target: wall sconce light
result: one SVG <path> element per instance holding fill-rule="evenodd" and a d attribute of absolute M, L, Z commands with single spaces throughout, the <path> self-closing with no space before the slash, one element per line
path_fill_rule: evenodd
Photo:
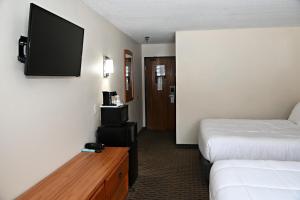
<path fill-rule="evenodd" d="M 103 74 L 104 78 L 107 78 L 110 74 L 114 73 L 114 71 L 113 60 L 110 58 L 106 56 L 104 56 L 103 67 Z"/>

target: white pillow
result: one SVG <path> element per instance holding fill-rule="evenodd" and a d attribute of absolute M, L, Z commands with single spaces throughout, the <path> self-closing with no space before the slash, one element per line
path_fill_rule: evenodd
<path fill-rule="evenodd" d="M 288 119 L 289 120 L 297 124 L 300 124 L 300 102 L 298 103 L 297 103 L 295 107 L 293 109 Z"/>

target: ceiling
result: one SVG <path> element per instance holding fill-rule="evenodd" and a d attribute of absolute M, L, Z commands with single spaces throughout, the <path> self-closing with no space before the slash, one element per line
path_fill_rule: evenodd
<path fill-rule="evenodd" d="M 144 43 L 144 36 L 150 36 L 150 43 L 163 43 L 174 42 L 175 38 L 175 32 L 181 30 L 200 30 L 230 28 L 259 27 L 284 26 L 295 26 L 300 25 L 300 0 L 82 0 L 87 4 L 105 18 L 125 33 L 140 43 Z"/>

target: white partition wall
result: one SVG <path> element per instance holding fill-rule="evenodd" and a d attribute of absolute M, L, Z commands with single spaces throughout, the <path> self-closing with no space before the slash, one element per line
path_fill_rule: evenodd
<path fill-rule="evenodd" d="M 178 144 L 196 144 L 199 125 L 199 121 L 204 118 L 251 118 L 258 119 L 287 118 L 291 110 L 296 102 L 300 101 L 300 27 L 292 27 L 290 28 L 259 28 L 243 29 L 196 31 L 180 31 L 176 33 L 177 85 L 177 121 L 176 128 Z"/>

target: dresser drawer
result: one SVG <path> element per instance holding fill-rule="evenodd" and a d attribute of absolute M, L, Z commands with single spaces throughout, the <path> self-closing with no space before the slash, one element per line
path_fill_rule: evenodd
<path fill-rule="evenodd" d="M 127 197 L 128 189 L 128 155 L 126 155 L 117 168 L 112 173 L 107 179 L 105 185 L 108 199 L 113 200 L 123 200 Z"/>
<path fill-rule="evenodd" d="M 104 185 L 101 185 L 90 199 L 91 200 L 106 200 L 105 192 L 105 188 Z"/>
<path fill-rule="evenodd" d="M 111 196 L 111 199 L 109 200 L 125 200 L 127 196 L 128 192 L 128 178 L 125 178 L 121 183 L 117 189 L 113 193 Z"/>

